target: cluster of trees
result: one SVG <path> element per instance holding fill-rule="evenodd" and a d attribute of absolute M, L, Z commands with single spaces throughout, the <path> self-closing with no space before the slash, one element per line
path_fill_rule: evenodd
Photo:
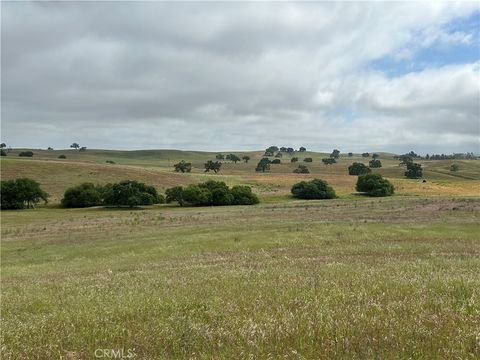
<path fill-rule="evenodd" d="M 282 157 L 282 153 L 286 153 L 290 155 L 293 155 L 296 151 L 294 148 L 290 147 L 286 147 L 282 146 L 283 147 L 273 146 L 269 146 L 265 151 L 263 156 L 267 156 L 270 157 L 274 156 L 278 157 Z M 306 148 L 302 146 L 297 151 L 302 152 L 306 152 Z"/>
<path fill-rule="evenodd" d="M 96 185 L 92 183 L 84 183 L 70 188 L 65 191 L 61 204 L 65 207 L 74 208 L 78 208 L 105 205 L 103 206 L 123 206 L 134 207 L 144 205 L 152 205 L 166 202 L 164 196 L 160 195 L 154 187 L 132 180 L 126 180 L 116 183 L 103 185 Z"/>
<path fill-rule="evenodd" d="M 227 160 L 232 161 L 235 163 L 236 163 L 241 160 L 243 160 L 246 164 L 250 160 L 250 156 L 246 155 L 242 156 L 241 158 L 238 156 L 234 154 L 229 154 L 225 155 L 220 153 L 216 155 L 216 159 L 219 160 Z"/>
<path fill-rule="evenodd" d="M 469 152 L 465 153 L 455 153 L 450 155 L 442 154 L 431 154 L 433 155 L 426 154 L 425 159 L 428 160 L 447 160 L 458 159 L 473 160 L 479 158 L 472 152 Z"/>
<path fill-rule="evenodd" d="M 326 182 L 319 179 L 315 179 L 310 181 L 303 181 L 296 184 L 292 186 L 291 192 L 293 197 L 303 199 L 332 199 L 336 197 L 334 189 Z"/>
<path fill-rule="evenodd" d="M 223 182 L 210 180 L 204 183 L 194 185 L 190 185 L 186 187 L 178 186 L 166 190 L 166 199 L 167 203 L 176 202 L 181 206 L 189 205 L 194 206 L 209 206 L 232 205 L 251 205 L 259 203 L 258 197 L 252 192 L 250 187 L 246 186 L 234 186 L 230 188 Z"/>
<path fill-rule="evenodd" d="M 80 208 L 96 206 L 123 206 L 132 207 L 157 204 L 168 202 L 177 202 L 182 206 L 187 205 L 204 206 L 227 205 L 250 205 L 259 203 L 259 199 L 248 186 L 236 186 L 229 188 L 224 182 L 210 181 L 196 185 L 191 185 L 184 188 L 180 185 L 166 190 L 167 198 L 157 192 L 156 188 L 133 180 L 126 180 L 112 184 L 100 185 L 87 182 L 67 189 L 61 201 L 62 206 L 69 208 Z M 31 208 L 42 200 L 46 203 L 48 194 L 41 189 L 39 184 L 34 179 L 21 179 L 2 181 L 0 191 L 2 209 L 18 209 Z"/>
<path fill-rule="evenodd" d="M 39 183 L 34 180 L 27 178 L 20 178 L 18 179 L 1 181 L 0 189 L 1 209 L 15 209 L 34 208 L 37 203 L 41 201 L 47 202 L 48 194 L 42 190 Z"/>
<path fill-rule="evenodd" d="M 323 158 L 322 161 L 325 165 L 331 165 L 337 162 L 336 159 L 338 159 L 340 156 L 340 152 L 338 149 L 334 149 L 328 158 Z"/>
<path fill-rule="evenodd" d="M 475 159 L 479 158 L 473 152 L 461 153 L 454 153 L 449 155 L 447 154 L 433 154 L 431 155 L 427 154 L 423 157 L 413 151 L 408 152 L 402 155 L 394 156 L 394 158 L 403 161 L 401 162 L 406 162 L 410 161 L 411 162 L 416 159 L 435 160 L 448 160 L 461 159 L 466 160 Z"/>

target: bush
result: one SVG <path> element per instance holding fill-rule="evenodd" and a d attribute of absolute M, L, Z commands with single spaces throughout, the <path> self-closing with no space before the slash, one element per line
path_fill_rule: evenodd
<path fill-rule="evenodd" d="M 388 180 L 383 178 L 381 174 L 366 174 L 359 176 L 356 186 L 356 191 L 363 192 L 370 196 L 380 197 L 393 195 L 394 191 L 394 187 Z"/>
<path fill-rule="evenodd" d="M 291 159 L 291 163 L 295 163 L 298 162 L 299 158 L 298 160 L 298 157 L 292 157 Z"/>
<path fill-rule="evenodd" d="M 58 158 L 61 159 L 66 159 L 67 157 L 66 156 L 62 154 L 63 155 L 59 155 Z"/>
<path fill-rule="evenodd" d="M 271 162 L 271 164 L 280 164 L 281 162 L 281 160 L 277 158 L 278 159 L 273 159 Z"/>
<path fill-rule="evenodd" d="M 3 156 L 7 156 L 7 152 L 3 149 L 0 150 L 0 155 Z"/>
<path fill-rule="evenodd" d="M 126 180 L 108 186 L 105 191 L 104 204 L 106 205 L 121 206 L 127 206 L 131 207 L 143 205 L 149 205 L 161 203 L 165 201 L 164 197 L 158 194 L 155 188 L 133 180 Z"/>
<path fill-rule="evenodd" d="M 411 162 L 406 164 L 407 168 L 407 171 L 403 174 L 408 178 L 413 179 L 417 179 L 422 177 L 423 175 L 421 164 Z"/>
<path fill-rule="evenodd" d="M 382 166 L 381 161 L 377 159 L 373 159 L 369 161 L 369 167 L 372 168 L 381 168 Z"/>
<path fill-rule="evenodd" d="M 20 152 L 19 155 L 19 156 L 24 157 L 33 157 L 33 152 L 31 151 L 22 151 L 24 152 Z"/>
<path fill-rule="evenodd" d="M 1 205 L 1 209 L 15 209 L 34 208 L 36 204 L 42 200 L 47 203 L 48 194 L 40 188 L 40 184 L 33 179 L 25 178 L 20 178 L 20 179 L 1 181 L 0 191 Z"/>
<path fill-rule="evenodd" d="M 232 205 L 249 205 L 258 204 L 259 200 L 256 194 L 254 194 L 249 186 L 234 186 L 231 190 L 233 197 Z"/>
<path fill-rule="evenodd" d="M 168 203 L 174 202 L 178 202 L 180 206 L 188 205 L 197 206 L 210 206 L 233 205 L 248 205 L 257 204 L 259 201 L 257 196 L 253 194 L 250 187 L 246 186 L 234 186 L 231 190 L 224 182 L 214 181 L 211 180 L 197 185 L 190 185 L 185 188 L 178 186 L 166 190 L 166 199 Z"/>
<path fill-rule="evenodd" d="M 304 160 L 302 161 L 307 162 L 313 162 L 313 159 L 309 157 L 308 158 L 304 158 Z"/>
<path fill-rule="evenodd" d="M 106 163 L 111 164 L 115 164 L 115 162 L 111 160 L 106 160 Z"/>
<path fill-rule="evenodd" d="M 336 159 L 332 157 L 328 157 L 330 158 L 323 158 L 322 161 L 325 165 L 330 165 L 336 163 Z"/>
<path fill-rule="evenodd" d="M 298 168 L 293 170 L 293 173 L 302 173 L 306 174 L 310 173 L 309 168 L 308 170 L 307 166 L 303 165 L 299 165 Z"/>
<path fill-rule="evenodd" d="M 103 204 L 104 190 L 102 186 L 91 183 L 84 183 L 77 186 L 72 187 L 66 190 L 63 198 L 61 201 L 62 206 L 69 208 L 81 208 L 85 207 L 98 206 Z"/>
<path fill-rule="evenodd" d="M 371 172 L 371 169 L 364 164 L 362 163 L 354 162 L 353 164 L 348 167 L 349 176 L 350 175 L 361 175 L 366 174 Z"/>
<path fill-rule="evenodd" d="M 362 157 L 370 157 L 370 154 L 367 152 L 363 153 L 362 152 Z"/>
<path fill-rule="evenodd" d="M 459 170 L 459 165 L 455 164 L 452 164 L 450 167 L 450 171 L 455 172 Z"/>
<path fill-rule="evenodd" d="M 291 190 L 292 193 L 295 198 L 306 199 L 332 199 L 336 197 L 334 189 L 327 184 L 329 183 L 319 179 L 315 179 L 307 182 L 303 181 L 294 185 Z"/>
<path fill-rule="evenodd" d="M 184 173 L 187 172 L 187 173 L 191 172 L 192 168 L 192 164 L 190 163 L 188 163 L 183 160 L 176 164 L 174 164 L 175 171 Z"/>

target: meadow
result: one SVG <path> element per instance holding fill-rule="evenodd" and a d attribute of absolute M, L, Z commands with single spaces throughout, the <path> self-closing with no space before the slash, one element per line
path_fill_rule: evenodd
<path fill-rule="evenodd" d="M 2 179 L 33 177 L 51 194 L 51 202 L 34 210 L 1 211 L 1 338 L 2 359 L 96 359 L 97 349 L 122 350 L 126 359 L 129 349 L 136 359 L 316 359 L 377 358 L 473 359 L 480 357 L 480 160 L 422 161 L 426 182 L 406 179 L 393 154 L 379 154 L 384 167 L 377 170 L 394 183 L 397 190 L 393 197 L 372 199 L 354 193 L 356 177 L 346 174 L 346 167 L 354 161 L 367 162 L 359 156 L 341 157 L 338 163 L 327 167 L 319 160 L 327 154 L 306 152 L 299 157 L 313 157 L 309 175 L 293 174 L 288 155 L 268 173 L 254 173 L 261 152 L 251 152 L 249 163 L 225 163 L 218 175 L 203 173 L 204 160 L 215 158 L 215 153 L 185 152 L 166 150 L 130 152 L 94 150 L 83 152 L 33 150 L 35 154 L 30 160 L 16 156 L 15 151 L 1 159 Z M 101 208 L 63 209 L 58 205 L 65 188 L 86 181 L 102 183 L 133 178 L 156 186 L 160 191 L 177 184 L 188 184 L 214 178 L 233 184 L 251 185 L 262 201 L 260 205 L 203 208 L 160 205 L 134 209 Z M 288 193 L 293 182 L 317 177 L 327 180 L 337 191 L 338 200 L 293 200 Z M 192 162 L 194 169 L 190 174 L 173 173 L 173 163 L 182 159 Z M 448 171 L 452 163 L 459 164 L 459 172 Z M 62 152 L 68 157 L 64 161 L 57 158 Z"/>

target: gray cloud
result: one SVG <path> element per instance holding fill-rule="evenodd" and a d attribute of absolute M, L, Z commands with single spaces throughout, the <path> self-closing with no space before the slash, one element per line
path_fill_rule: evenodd
<path fill-rule="evenodd" d="M 368 70 L 368 63 L 383 56 L 404 52 L 410 42 L 422 43 L 414 34 L 425 34 L 424 42 L 433 37 L 431 29 L 437 29 L 436 38 L 443 37 L 438 29 L 453 19 L 470 14 L 476 9 L 473 3 L 182 3 L 156 2 L 6 2 L 2 6 L 2 139 L 13 146 L 64 147 L 75 140 L 89 147 L 107 148 L 259 149 L 271 143 L 296 146 L 304 145 L 323 151 L 334 146 L 347 150 L 378 148 L 397 151 L 410 147 L 426 149 L 438 147 L 438 139 L 452 151 L 478 150 L 478 123 L 479 119 L 478 64 L 448 66 L 390 79 L 381 73 Z M 353 120 L 343 115 L 343 109 L 353 109 L 357 114 Z M 448 37 L 449 41 L 464 41 L 466 36 Z"/>

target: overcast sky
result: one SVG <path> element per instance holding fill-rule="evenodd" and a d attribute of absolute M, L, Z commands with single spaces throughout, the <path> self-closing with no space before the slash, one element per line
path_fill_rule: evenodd
<path fill-rule="evenodd" d="M 90 148 L 125 149 L 151 149 L 244 150 L 263 149 L 270 145 L 298 147 L 302 145 L 315 150 L 338 148 L 343 152 L 369 150 L 433 152 L 479 151 L 480 119 L 480 12 L 478 2 L 433 2 L 377 3 L 360 2 L 281 3 L 53 2 L 1 2 L 1 140 L 13 147 L 67 147 L 74 141 Z"/>

